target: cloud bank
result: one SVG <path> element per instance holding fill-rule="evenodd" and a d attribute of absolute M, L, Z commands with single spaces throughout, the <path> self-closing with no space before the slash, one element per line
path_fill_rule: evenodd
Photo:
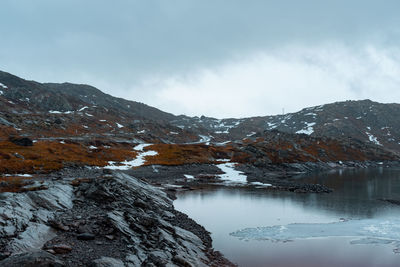
<path fill-rule="evenodd" d="M 3 0 L 0 4 L 0 69 L 26 78 L 43 82 L 70 82 L 91 84 L 110 94 L 147 103 L 177 114 L 206 115 L 219 117 L 232 116 L 239 117 L 280 113 L 283 107 L 288 113 L 304 107 L 338 100 L 370 98 L 377 101 L 390 102 L 400 102 L 397 85 L 399 53 L 395 48 L 400 44 L 399 16 L 400 2 L 396 0 L 377 1 L 373 0 L 300 1 L 286 0 L 170 0 L 121 0 L 117 1 L 97 0 L 17 0 Z"/>
<path fill-rule="evenodd" d="M 284 108 L 286 112 L 293 112 L 308 106 L 313 106 L 338 101 L 368 99 L 381 102 L 400 102 L 400 49 L 384 49 L 371 46 L 357 47 L 350 47 L 340 44 L 326 44 L 317 47 L 289 46 L 273 50 L 257 52 L 250 56 L 238 59 L 214 68 L 205 68 L 186 76 L 176 76 L 154 81 L 148 81 L 142 86 L 156 93 L 142 99 L 164 110 L 179 114 L 183 113 L 189 115 L 205 115 L 219 117 L 239 117 L 259 115 L 280 114 Z"/>

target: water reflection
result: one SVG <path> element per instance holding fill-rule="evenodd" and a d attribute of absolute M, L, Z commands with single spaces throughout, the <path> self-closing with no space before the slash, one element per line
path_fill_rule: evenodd
<path fill-rule="evenodd" d="M 188 192 L 178 195 L 178 200 L 174 202 L 177 209 L 183 211 L 211 231 L 215 247 L 220 250 L 229 258 L 243 266 L 298 266 L 299 261 L 308 266 L 356 266 L 360 264 L 366 266 L 397 266 L 400 261 L 400 256 L 393 253 L 393 247 L 389 246 L 351 245 L 349 240 L 341 238 L 310 240 L 299 240 L 287 243 L 272 243 L 268 241 L 242 241 L 228 234 L 245 228 L 258 227 L 264 227 L 297 223 L 325 223 L 338 222 L 341 218 L 352 219 L 366 219 L 389 220 L 393 218 L 400 218 L 400 207 L 380 200 L 384 198 L 400 200 L 400 170 L 379 168 L 374 170 L 349 170 L 333 173 L 323 173 L 294 178 L 300 181 L 323 184 L 334 189 L 332 194 L 299 194 L 287 192 L 277 192 L 260 189 L 248 188 L 228 188 Z M 340 256 L 330 253 L 339 250 L 343 252 Z M 353 258 L 356 254 L 360 256 L 359 260 Z M 315 262 L 325 262 L 320 265 L 314 265 Z M 315 250 L 304 249 L 304 245 Z M 312 257 L 313 263 L 306 260 Z M 368 259 L 365 264 L 361 258 Z"/>

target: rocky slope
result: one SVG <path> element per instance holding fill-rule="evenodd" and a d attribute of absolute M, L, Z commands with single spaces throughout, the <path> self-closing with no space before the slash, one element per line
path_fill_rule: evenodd
<path fill-rule="evenodd" d="M 172 122 L 173 124 L 184 129 L 206 129 L 213 138 L 223 140 L 235 140 L 253 136 L 257 133 L 267 130 L 276 130 L 288 133 L 299 134 L 303 134 L 317 137 L 346 138 L 350 137 L 364 142 L 378 145 L 394 151 L 400 151 L 400 104 L 383 104 L 367 100 L 362 101 L 352 101 L 340 102 L 303 109 L 299 112 L 282 115 L 236 119 L 224 119 L 220 120 L 207 117 L 196 117 L 192 118 L 182 116 Z"/>
<path fill-rule="evenodd" d="M 208 233 L 200 226 L 182 214 L 174 210 L 171 199 L 162 190 L 123 173 L 102 172 L 98 170 L 83 169 L 55 173 L 41 179 L 47 188 L 23 194 L 13 193 L 1 193 L 0 218 L 0 257 L 5 259 L 0 262 L 0 266 L 171 266 L 233 266 L 211 247 L 211 240 Z M 45 263 L 32 265 L 36 261 Z M 82 178 L 75 178 L 78 173 Z"/>
<path fill-rule="evenodd" d="M 207 186 L 238 186 L 237 182 L 224 181 L 225 173 L 232 172 L 239 177 L 240 186 L 251 186 L 258 190 L 281 190 L 302 193 L 328 193 L 332 189 L 319 185 L 298 183 L 290 177 L 303 172 L 353 167 L 357 168 L 399 165 L 399 104 L 380 104 L 369 101 L 343 102 L 305 109 L 297 113 L 275 116 L 217 120 L 213 118 L 176 116 L 137 102 L 112 97 L 88 85 L 41 83 L 26 80 L 0 71 L 0 260 L 0 266 L 86 266 L 232 266 L 217 252 L 213 251 L 209 233 L 185 215 L 173 210 L 172 199 L 176 190 L 190 190 Z"/>
<path fill-rule="evenodd" d="M 198 135 L 190 131 L 183 130 L 168 123 L 176 116 L 138 102 L 130 101 L 110 96 L 91 86 L 65 83 L 61 84 L 44 84 L 25 80 L 5 72 L 0 72 L 0 125 L 3 131 L 26 136 L 33 138 L 56 137 L 75 138 L 79 137 L 92 138 L 106 138 L 111 135 L 115 138 L 135 140 L 139 142 L 194 142 L 199 140 Z"/>

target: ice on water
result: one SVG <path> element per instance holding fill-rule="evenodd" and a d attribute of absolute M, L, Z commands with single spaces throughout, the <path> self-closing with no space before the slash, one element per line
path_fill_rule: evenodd
<path fill-rule="evenodd" d="M 400 247 L 400 219 L 392 218 L 394 219 L 371 219 L 351 220 L 328 223 L 297 223 L 285 225 L 279 225 L 266 227 L 246 228 L 229 234 L 242 240 L 260 240 L 283 241 L 311 238 L 338 237 L 356 237 L 350 244 L 392 244 L 398 248 Z"/>

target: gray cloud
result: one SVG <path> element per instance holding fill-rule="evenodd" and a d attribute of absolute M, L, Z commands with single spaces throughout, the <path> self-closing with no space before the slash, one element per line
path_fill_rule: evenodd
<path fill-rule="evenodd" d="M 243 60 L 260 52 L 267 53 L 288 45 L 311 46 L 339 42 L 356 50 L 369 45 L 384 48 L 398 45 L 400 33 L 397 28 L 400 23 L 398 13 L 400 2 L 391 0 L 383 1 L 362 0 L 346 1 L 342 0 L 330 1 L 307 0 L 303 1 L 279 1 L 257 0 L 248 1 L 220 0 L 157 0 L 136 1 L 128 0 L 111 1 L 103 0 L 68 0 L 63 1 L 45 0 L 3 0 L 0 4 L 1 15 L 0 20 L 0 69 L 32 79 L 43 81 L 65 81 L 90 83 L 112 94 L 138 100 L 145 100 L 150 104 L 157 104 L 155 98 L 165 86 L 164 82 L 172 77 L 190 77 L 205 69 L 214 69 Z M 352 88 L 358 88 L 360 84 L 354 84 Z"/>

